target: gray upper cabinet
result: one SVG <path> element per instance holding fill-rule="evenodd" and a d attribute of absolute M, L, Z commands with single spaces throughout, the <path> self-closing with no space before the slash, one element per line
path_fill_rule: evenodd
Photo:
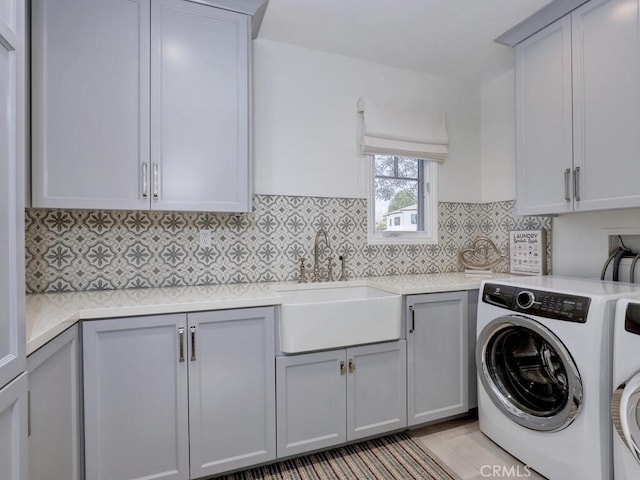
<path fill-rule="evenodd" d="M 33 207 L 220 211 L 250 211 L 250 104 L 251 16 L 183 0 L 33 0 L 32 11 L 32 199 Z"/>
<path fill-rule="evenodd" d="M 407 338 L 408 426 L 416 425 L 467 412 L 469 407 L 468 378 L 469 371 L 468 354 L 468 297 L 466 291 L 435 294 L 415 295 L 408 296 L 406 300 Z"/>
<path fill-rule="evenodd" d="M 233 310 L 88 321 L 83 324 L 85 457 L 87 478 L 94 480 L 180 479 L 207 477 L 222 472 L 273 460 L 276 452 L 275 421 L 274 308 L 264 307 Z"/>
<path fill-rule="evenodd" d="M 24 195 L 25 105 L 25 0 L 5 0 L 0 3 L 0 260 L 0 478 L 4 480 L 27 480 L 27 375 L 23 373 L 26 368 L 24 293 Z"/>
<path fill-rule="evenodd" d="M 24 69 L 24 0 L 10 1 L 4 2 L 5 8 L 0 9 L 0 113 L 0 196 L 0 389 L 26 369 L 24 302 L 24 220 L 23 166 L 25 147 L 24 88 L 25 84 Z"/>
<path fill-rule="evenodd" d="M 573 102 L 574 168 L 582 166 L 576 182 L 578 191 L 574 192 L 575 210 L 590 210 L 640 206 L 640 163 L 637 159 L 640 155 L 640 52 L 640 2 L 636 0 L 592 0 L 574 11 L 572 15 Z"/>
<path fill-rule="evenodd" d="M 32 94 L 31 111 L 32 123 L 32 205 L 36 207 L 69 208 L 149 209 L 149 200 L 142 197 L 142 183 L 151 181 L 142 177 L 143 164 L 150 161 L 149 109 L 150 95 L 150 37 L 149 0 L 32 0 L 32 45 L 31 56 Z"/>
<path fill-rule="evenodd" d="M 569 16 L 556 22 L 515 47 L 516 108 L 517 188 L 517 208 L 520 215 L 529 215 L 568 212 L 573 210 L 570 185 L 573 168 L 572 131 L 571 48 L 571 23 Z"/>
<path fill-rule="evenodd" d="M 516 65 L 517 209 L 519 214 L 547 214 L 640 206 L 640 164 L 636 161 L 640 151 L 640 138 L 637 134 L 640 128 L 640 32 L 638 0 L 591 0 L 515 46 Z"/>
<path fill-rule="evenodd" d="M 277 406 L 277 424 L 278 458 L 333 446 L 346 442 L 406 427 L 406 341 L 390 342 L 276 358 Z"/>
<path fill-rule="evenodd" d="M 54 479 L 79 480 L 83 478 L 81 456 L 81 429 L 80 386 L 78 327 L 73 326 L 32 354 L 27 359 L 30 400 L 30 429 L 28 441 L 29 453 L 29 480 L 45 480 Z"/>
<path fill-rule="evenodd" d="M 249 132 L 249 53 L 251 45 L 251 16 L 179 0 L 153 0 L 151 8 L 151 142 L 152 208 L 166 210 L 250 211 Z"/>

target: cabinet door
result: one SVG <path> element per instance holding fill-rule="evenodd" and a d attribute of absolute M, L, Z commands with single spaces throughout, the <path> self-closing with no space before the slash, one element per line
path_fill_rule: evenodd
<path fill-rule="evenodd" d="M 149 0 L 32 0 L 32 7 L 32 203 L 34 207 L 140 209 L 149 208 L 149 200 L 142 198 L 143 164 L 149 162 Z"/>
<path fill-rule="evenodd" d="M 151 111 L 151 136 L 152 174 L 157 175 L 158 197 L 152 201 L 152 208 L 167 210 L 250 211 L 249 128 L 250 16 L 181 0 L 154 0 L 152 4 Z"/>
<path fill-rule="evenodd" d="M 84 413 L 86 478 L 95 480 L 168 479 L 189 479 L 187 373 L 185 315 L 172 315 L 139 317 L 83 322 Z"/>
<path fill-rule="evenodd" d="M 25 373 L 0 390 L 0 479 L 5 480 L 27 480 L 27 441 L 26 437 L 27 425 L 27 374 Z"/>
<path fill-rule="evenodd" d="M 277 406 L 277 457 L 283 457 L 340 444 L 346 442 L 346 372 L 345 349 L 276 358 Z"/>
<path fill-rule="evenodd" d="M 592 0 L 571 13 L 573 29 L 574 161 L 576 167 L 581 167 L 578 175 L 580 201 L 576 201 L 576 210 L 588 210 L 640 206 L 640 164 L 638 157 L 640 150 L 640 47 L 639 0 Z"/>
<path fill-rule="evenodd" d="M 571 73 L 571 20 L 567 17 L 552 24 L 516 46 L 515 54 L 516 108 L 516 138 L 517 212 L 522 215 L 561 213 L 573 210 L 572 165 L 572 106 Z"/>
<path fill-rule="evenodd" d="M 477 311 L 479 295 L 479 290 L 471 290 L 467 292 L 468 298 L 468 357 L 468 363 L 469 367 L 468 376 L 469 400 L 468 409 L 478 408 L 477 391 L 477 373 L 475 357 L 475 353 L 477 330 Z"/>
<path fill-rule="evenodd" d="M 75 480 L 81 479 L 80 422 L 80 407 L 77 327 L 74 326 L 29 356 L 27 362 L 30 399 L 30 429 L 28 442 L 29 452 L 29 479 L 34 480 L 64 479 Z"/>
<path fill-rule="evenodd" d="M 275 411 L 275 365 L 274 308 L 253 308 L 249 309 L 193 313 L 188 314 L 189 339 L 189 411 L 191 478 L 197 478 L 273 460 L 276 454 Z"/>
<path fill-rule="evenodd" d="M 407 352 L 408 396 L 408 425 L 415 425 L 443 418 L 468 411 L 468 307 L 467 292 L 451 292 L 438 294 L 407 296 Z"/>
<path fill-rule="evenodd" d="M 0 186 L 0 388 L 19 375 L 26 368 L 25 345 L 24 292 L 24 249 L 23 245 L 24 231 L 24 194 L 23 190 L 24 148 L 24 0 L 5 0 L 0 11 L 0 113 Z"/>
<path fill-rule="evenodd" d="M 347 440 L 350 441 L 406 427 L 406 340 L 395 342 L 369 345 L 347 349 Z"/>

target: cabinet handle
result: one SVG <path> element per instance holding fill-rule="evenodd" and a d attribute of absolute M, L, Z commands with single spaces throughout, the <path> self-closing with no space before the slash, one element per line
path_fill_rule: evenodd
<path fill-rule="evenodd" d="M 344 361 L 340 361 L 340 375 L 345 375 L 346 373 L 346 368 L 345 363 Z"/>
<path fill-rule="evenodd" d="M 184 327 L 180 327 L 178 328 L 179 340 L 179 362 L 183 362 L 185 361 L 184 354 L 184 331 L 185 331 Z"/>
<path fill-rule="evenodd" d="M 156 201 L 159 197 L 159 167 L 157 163 L 153 163 L 153 197 Z"/>
<path fill-rule="evenodd" d="M 581 200 L 579 192 L 579 178 L 580 168 L 579 166 L 574 168 L 574 197 L 575 201 L 579 201 Z"/>
<path fill-rule="evenodd" d="M 31 393 L 29 389 L 27 392 L 27 437 L 30 437 L 32 432 L 31 409 Z"/>
<path fill-rule="evenodd" d="M 191 356 L 190 360 L 195 362 L 196 358 L 196 354 L 195 337 L 196 328 L 195 325 L 190 327 L 191 341 Z"/>
<path fill-rule="evenodd" d="M 569 194 L 569 178 L 571 171 L 570 167 L 564 170 L 564 177 L 565 201 L 570 202 L 571 198 Z"/>
<path fill-rule="evenodd" d="M 349 373 L 353 373 L 355 370 L 355 364 L 353 359 L 349 359 L 348 362 L 348 369 Z"/>
<path fill-rule="evenodd" d="M 147 164 L 146 162 L 142 164 L 142 198 L 144 199 L 148 198 L 148 162 Z"/>
<path fill-rule="evenodd" d="M 411 313 L 411 326 L 410 328 L 409 333 L 413 333 L 415 329 L 415 313 L 413 305 L 411 305 L 410 304 L 409 309 Z"/>

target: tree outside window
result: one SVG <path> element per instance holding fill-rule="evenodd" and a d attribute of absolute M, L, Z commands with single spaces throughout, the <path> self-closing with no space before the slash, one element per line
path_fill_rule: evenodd
<path fill-rule="evenodd" d="M 372 194 L 370 198 L 370 216 L 373 226 L 369 231 L 370 239 L 375 243 L 435 243 L 435 196 L 430 194 L 430 183 L 435 174 L 435 161 L 394 155 L 383 155 L 377 154 L 373 156 Z M 391 242 L 384 239 L 394 237 Z"/>

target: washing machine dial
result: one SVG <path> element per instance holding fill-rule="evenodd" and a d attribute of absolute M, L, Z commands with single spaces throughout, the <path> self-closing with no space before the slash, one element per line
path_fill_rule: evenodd
<path fill-rule="evenodd" d="M 520 308 L 525 310 L 530 308 L 536 303 L 534 294 L 530 291 L 520 291 L 516 297 L 516 305 Z"/>

